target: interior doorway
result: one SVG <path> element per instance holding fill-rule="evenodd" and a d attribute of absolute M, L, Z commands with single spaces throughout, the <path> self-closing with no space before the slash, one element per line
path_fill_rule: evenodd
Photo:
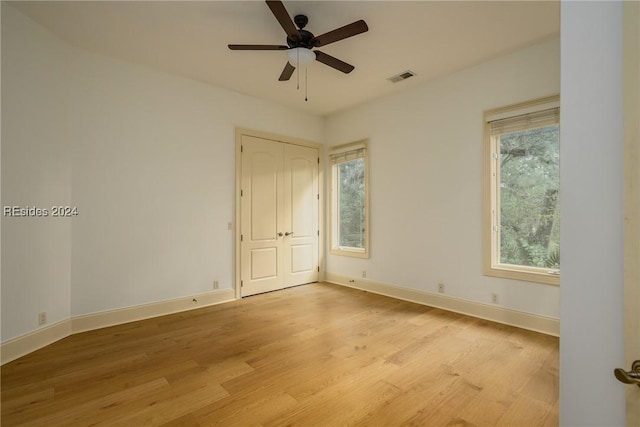
<path fill-rule="evenodd" d="M 236 164 L 237 170 L 237 251 L 237 298 L 318 281 L 320 270 L 320 147 L 300 142 L 249 131 L 239 131 L 236 140 L 238 160 Z"/>

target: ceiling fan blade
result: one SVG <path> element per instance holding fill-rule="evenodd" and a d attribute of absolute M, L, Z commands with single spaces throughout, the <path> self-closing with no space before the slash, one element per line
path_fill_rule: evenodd
<path fill-rule="evenodd" d="M 351 72 L 355 67 L 336 58 L 332 56 L 316 50 L 315 52 L 316 56 L 316 60 L 342 72 L 347 74 Z"/>
<path fill-rule="evenodd" d="M 289 38 L 295 41 L 300 41 L 300 35 L 297 29 L 285 7 L 281 1 L 265 1 Z"/>
<path fill-rule="evenodd" d="M 360 20 L 318 36 L 314 37 L 310 42 L 313 46 L 318 47 L 322 46 L 362 33 L 368 31 L 368 27 L 364 20 Z"/>
<path fill-rule="evenodd" d="M 287 50 L 289 47 L 282 45 L 245 45 L 233 44 L 229 44 L 228 47 L 232 50 Z"/>
<path fill-rule="evenodd" d="M 288 81 L 292 75 L 295 69 L 294 65 L 293 67 L 289 62 L 287 62 L 279 78 L 279 81 Z"/>

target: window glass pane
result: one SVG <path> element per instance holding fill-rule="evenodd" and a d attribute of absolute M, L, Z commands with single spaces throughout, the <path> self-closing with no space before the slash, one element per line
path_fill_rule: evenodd
<path fill-rule="evenodd" d="M 340 163 L 336 166 L 338 169 L 338 216 L 339 228 L 338 236 L 339 246 L 344 247 L 361 248 L 365 248 L 365 166 L 364 157 L 351 161 Z"/>
<path fill-rule="evenodd" d="M 559 268 L 559 126 L 549 126 L 540 128 L 499 135 L 499 179 L 500 210 L 499 214 L 500 236 L 499 263 L 555 269 Z"/>

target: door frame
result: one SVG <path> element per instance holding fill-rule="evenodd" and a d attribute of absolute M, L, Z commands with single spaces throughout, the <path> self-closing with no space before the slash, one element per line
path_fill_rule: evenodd
<path fill-rule="evenodd" d="M 640 360 L 640 245 L 638 238 L 640 231 L 640 126 L 638 119 L 640 112 L 640 83 L 638 78 L 640 71 L 640 4 L 636 2 L 625 2 L 623 23 L 624 51 L 624 108 L 623 112 L 625 146 L 624 147 L 624 301 L 625 319 L 625 365 L 623 369 L 628 370 L 634 360 Z M 640 388 L 630 385 L 623 385 L 626 389 L 626 426 L 640 426 Z"/>
<path fill-rule="evenodd" d="M 324 230 L 325 218 L 324 171 L 324 146 L 318 143 L 302 139 L 275 134 L 244 128 L 237 127 L 235 131 L 235 219 L 234 227 L 235 243 L 234 269 L 235 273 L 234 287 L 236 300 L 241 298 L 241 248 L 240 244 L 241 226 L 241 199 L 240 195 L 241 187 L 242 158 L 241 147 L 242 139 L 243 135 L 289 144 L 313 148 L 318 149 L 319 162 L 318 173 L 319 207 L 318 217 L 320 234 L 318 240 L 318 262 L 320 270 L 318 274 L 318 280 L 323 281 L 325 277 L 325 269 L 324 244 L 325 234 Z"/>

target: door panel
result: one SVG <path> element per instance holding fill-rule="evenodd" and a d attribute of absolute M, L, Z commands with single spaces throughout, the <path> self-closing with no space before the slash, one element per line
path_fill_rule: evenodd
<path fill-rule="evenodd" d="M 313 250 L 312 245 L 295 245 L 291 246 L 291 257 L 292 261 L 291 270 L 292 273 L 298 273 L 307 272 L 313 270 L 314 266 Z"/>
<path fill-rule="evenodd" d="M 254 249 L 251 252 L 251 279 L 255 280 L 259 279 L 276 278 L 277 274 L 278 250 L 277 248 L 269 247 L 270 248 Z"/>
<path fill-rule="evenodd" d="M 283 146 L 279 143 L 244 135 L 242 139 L 243 152 L 241 165 L 242 169 L 241 180 L 242 195 L 241 200 L 241 274 L 242 286 L 241 295 L 246 296 L 283 288 L 284 278 L 282 262 L 283 240 L 278 235 L 282 227 L 283 185 Z"/>
<path fill-rule="evenodd" d="M 316 159 L 295 158 L 290 160 L 289 165 L 291 169 L 291 195 L 292 203 L 291 210 L 292 230 L 295 236 L 312 236 L 317 230 L 317 225 L 314 226 L 314 212 L 317 208 L 317 203 L 313 202 L 317 199 L 317 189 L 314 180 L 315 173 Z M 314 152 L 310 155 L 316 155 Z"/>
<path fill-rule="evenodd" d="M 318 149 L 294 145 L 246 135 L 241 136 L 241 162 L 240 232 L 241 238 L 240 263 L 241 297 L 317 281 L 319 260 L 319 180 Z"/>
<path fill-rule="evenodd" d="M 250 184 L 248 188 L 248 195 L 250 198 L 251 214 L 251 240 L 255 241 L 262 240 L 273 240 L 278 231 L 278 224 L 277 219 L 279 198 L 277 192 L 282 190 L 278 188 L 279 171 L 281 164 L 277 150 L 273 153 L 267 153 L 258 151 L 246 154 L 250 157 Z M 252 148 L 251 144 L 248 144 L 247 151 Z"/>
<path fill-rule="evenodd" d="M 284 162 L 285 174 L 284 178 L 285 196 L 284 201 L 285 207 L 284 224 L 290 234 L 284 238 L 284 250 L 287 254 L 284 261 L 286 286 L 292 286 L 318 281 L 318 275 L 319 204 L 318 161 L 318 150 L 314 148 L 291 145 L 285 145 Z"/>

